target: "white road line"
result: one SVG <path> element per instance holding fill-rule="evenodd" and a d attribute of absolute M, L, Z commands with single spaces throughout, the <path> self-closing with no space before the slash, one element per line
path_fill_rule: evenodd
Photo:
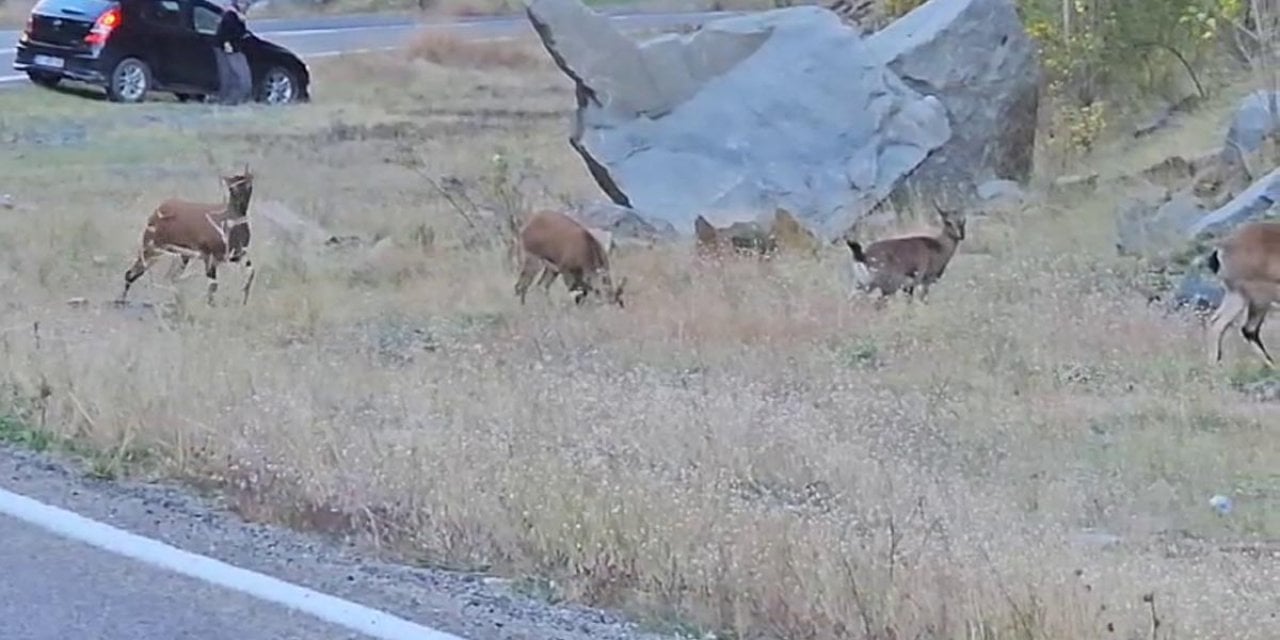
<path fill-rule="evenodd" d="M 158 567 L 310 614 L 325 621 L 383 640 L 465 640 L 460 637 L 416 624 L 380 611 L 196 554 L 83 517 L 71 512 L 13 493 L 0 489 L 0 512 L 65 537 Z"/>
<path fill-rule="evenodd" d="M 403 46 L 390 46 L 386 47 L 365 48 L 345 50 L 334 50 L 303 54 L 299 54 L 303 57 L 309 59 L 333 57 L 344 55 L 355 55 L 384 52 L 403 49 Z M 521 39 L 517 36 L 511 36 L 497 36 L 472 39 L 476 42 L 490 42 L 507 41 Z"/>
<path fill-rule="evenodd" d="M 337 50 L 325 51 L 307 54 L 299 54 L 304 58 L 308 59 L 332 57 L 344 55 L 355 55 L 389 51 L 398 49 L 401 47 L 379 47 L 377 48 L 368 48 L 345 50 Z"/>
<path fill-rule="evenodd" d="M 27 80 L 27 76 L 23 75 L 9 75 L 7 76 L 0 76 L 0 84 L 22 81 Z"/>
<path fill-rule="evenodd" d="M 411 24 L 404 24 L 400 25 L 382 25 L 358 27 L 326 28 L 291 30 L 269 31 L 258 32 L 259 36 L 283 37 L 325 35 L 339 33 L 344 33 L 377 30 L 399 30 L 412 29 L 419 25 Z"/>

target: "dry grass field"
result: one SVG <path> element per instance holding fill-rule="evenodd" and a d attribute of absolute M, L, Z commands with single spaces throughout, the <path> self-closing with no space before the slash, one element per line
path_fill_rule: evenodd
<path fill-rule="evenodd" d="M 17 28 L 23 25 L 32 6 L 34 6 L 34 2 L 23 0 L 19 1 L 15 0 L 7 0 L 4 2 L 0 2 L 0 27 L 8 27 Z"/>
<path fill-rule="evenodd" d="M 828 246 L 820 257 L 703 266 L 688 246 L 618 249 L 613 268 L 630 279 L 627 307 L 573 307 L 561 283 L 521 308 L 511 291 L 516 275 L 500 247 L 477 245 L 473 229 L 422 177 L 455 178 L 480 202 L 522 209 L 599 195 L 566 140 L 571 88 L 537 47 L 452 57 L 437 42 L 413 61 L 402 55 L 330 59 L 316 64 L 316 103 L 287 109 L 235 109 L 165 103 L 128 107 L 47 91 L 0 92 L 0 189 L 14 204 L 0 219 L 0 437 L 85 452 L 95 473 L 179 479 L 223 493 L 247 516 L 361 538 L 409 561 L 509 576 L 532 594 L 624 609 L 661 629 L 742 638 L 1276 638 L 1280 605 L 1280 407 L 1246 398 L 1232 383 L 1258 375 L 1257 363 L 1234 331 L 1222 369 L 1206 366 L 1199 319 L 1166 313 L 1137 294 L 1135 266 L 1114 256 L 1113 193 L 972 218 L 955 262 L 925 304 L 847 302 L 847 252 Z M 253 256 L 259 270 L 251 303 L 238 306 L 239 269 L 224 267 L 219 307 L 206 308 L 202 273 L 167 288 L 163 262 L 133 288 L 130 308 L 113 307 L 147 215 L 164 196 L 220 199 L 216 176 L 245 162 L 256 172 Z M 1224 124 L 1220 104 L 1165 137 L 1088 162 L 1116 169 L 1163 149 L 1198 150 L 1217 142 Z M 291 210 L 339 235 L 384 239 L 375 248 L 290 244 L 258 211 Z M 1215 492 L 1234 496 L 1235 512 L 1219 518 L 1207 505 Z M 417 172 L 398 161 L 407 143 L 423 161 Z"/>

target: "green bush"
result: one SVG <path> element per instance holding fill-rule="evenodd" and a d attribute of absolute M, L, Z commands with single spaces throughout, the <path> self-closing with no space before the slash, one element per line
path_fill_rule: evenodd
<path fill-rule="evenodd" d="M 1190 85 L 1203 96 L 1202 73 L 1215 59 L 1223 31 L 1250 22 L 1244 0 L 1016 0 L 1029 35 L 1039 44 L 1045 75 L 1046 102 L 1055 139 L 1071 151 L 1087 151 L 1107 125 L 1108 115 L 1125 109 L 1115 109 L 1116 104 L 1132 105 L 1161 94 L 1172 101 L 1184 97 L 1171 89 Z M 882 13 L 890 17 L 900 16 L 922 4 L 925 0 L 881 0 Z"/>

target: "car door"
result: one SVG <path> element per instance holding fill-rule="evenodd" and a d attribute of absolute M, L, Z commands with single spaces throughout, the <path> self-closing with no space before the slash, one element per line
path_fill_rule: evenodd
<path fill-rule="evenodd" d="M 184 0 L 190 8 L 192 38 L 189 50 L 185 52 L 184 63 L 187 75 L 192 85 L 213 93 L 217 91 L 219 82 L 216 60 L 214 56 L 215 41 L 214 37 L 222 14 L 222 8 L 205 0 Z"/>
<path fill-rule="evenodd" d="M 144 26 L 135 34 L 139 39 L 142 50 L 147 52 L 147 61 L 151 68 L 154 83 L 158 86 L 167 86 L 182 82 L 181 67 L 178 63 L 180 53 L 184 47 L 184 12 L 180 0 L 144 0 L 140 4 L 138 14 Z"/>

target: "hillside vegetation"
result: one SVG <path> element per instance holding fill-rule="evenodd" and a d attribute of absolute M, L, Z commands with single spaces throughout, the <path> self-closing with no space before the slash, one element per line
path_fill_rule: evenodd
<path fill-rule="evenodd" d="M 1222 369 L 1206 365 L 1200 319 L 1148 304 L 1139 287 L 1143 265 L 1114 255 L 1116 188 L 1071 197 L 1040 194 L 1028 206 L 974 216 L 953 265 L 925 304 L 848 302 L 848 251 L 827 246 L 818 257 L 703 264 L 687 245 L 618 249 L 613 270 L 629 278 L 627 307 L 574 308 L 561 284 L 521 307 L 511 291 L 517 274 L 488 230 L 502 214 L 601 197 L 565 138 L 573 89 L 532 40 L 464 46 L 435 38 L 404 54 L 327 59 L 313 66 L 324 99 L 291 109 L 227 109 L 167 103 L 123 107 L 52 91 L 0 92 L 0 193 L 12 194 L 13 208 L 0 210 L 0 439 L 79 452 L 95 474 L 176 479 L 219 492 L 247 517 L 355 537 L 407 561 L 507 576 L 522 594 L 624 609 L 657 630 L 742 638 L 1274 638 L 1280 529 L 1278 407 L 1240 394 L 1237 385 L 1264 378 L 1242 341 L 1232 339 Z M 1123 116 L 1178 97 L 1178 66 L 1154 56 L 1142 64 L 1066 38 L 1047 7 L 1028 7 L 1032 29 L 1044 30 L 1049 75 L 1038 184 L 1092 168 L 1114 177 L 1176 152 L 1217 148 L 1237 98 L 1257 85 L 1255 75 L 1189 31 L 1179 48 L 1206 90 L 1164 129 L 1135 141 Z M 132 306 L 112 307 L 149 212 L 166 196 L 219 200 L 216 177 L 247 162 L 257 176 L 252 212 L 257 283 L 248 307 L 236 305 L 240 271 L 224 266 L 219 306 L 207 308 L 202 274 L 170 285 L 160 264 L 134 288 Z M 279 222 L 291 213 L 344 242 L 289 242 Z M 464 189 L 475 209 L 445 198 L 428 180 Z M 1207 507 L 1218 492 L 1237 501 L 1228 518 Z"/>

